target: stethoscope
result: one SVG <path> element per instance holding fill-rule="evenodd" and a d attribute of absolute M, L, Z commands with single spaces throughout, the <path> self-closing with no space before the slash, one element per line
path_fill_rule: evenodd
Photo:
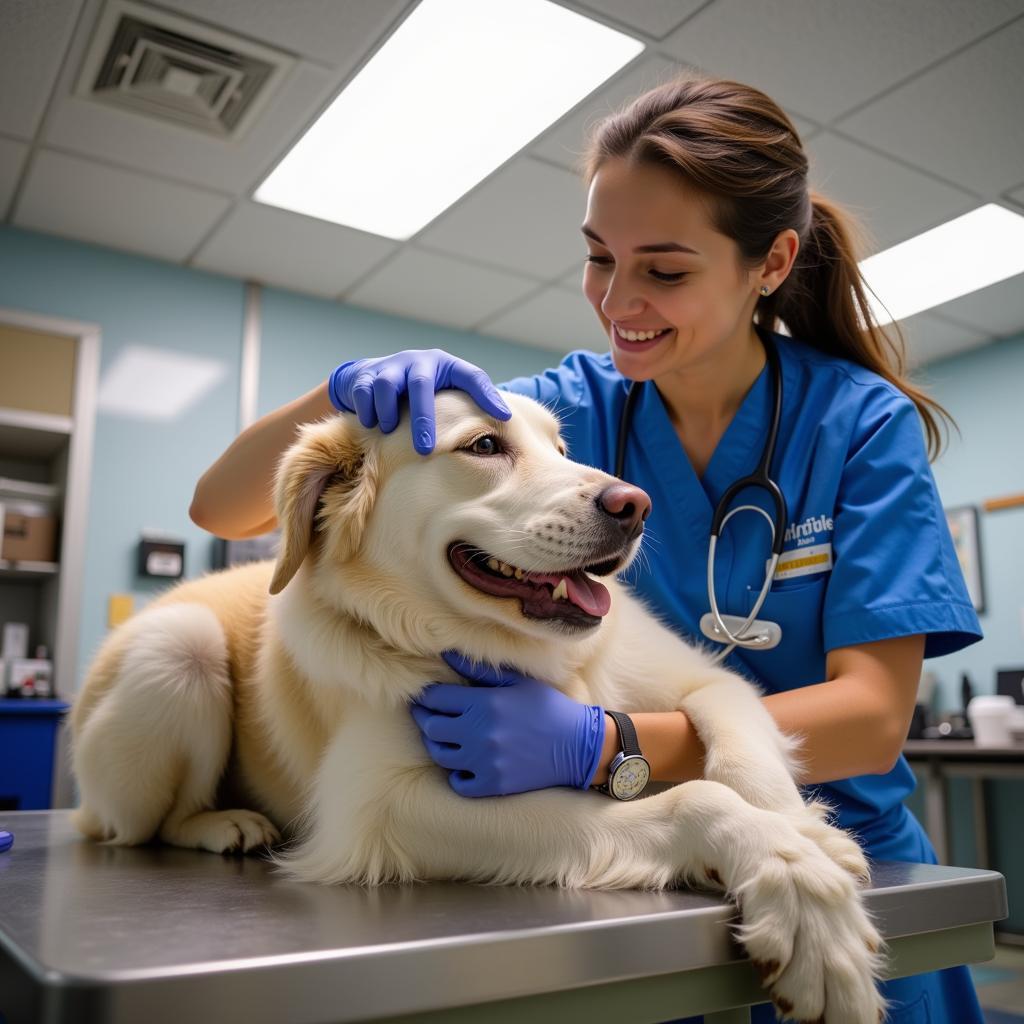
<path fill-rule="evenodd" d="M 783 549 L 785 532 L 782 526 L 787 520 L 786 502 L 781 490 L 769 473 L 775 450 L 782 408 L 782 377 L 778 354 L 773 340 L 761 334 L 774 381 L 774 404 L 771 421 L 759 462 L 753 473 L 736 481 L 724 492 L 715 509 L 711 524 L 707 568 L 707 587 L 711 611 L 701 617 L 700 628 L 704 636 L 718 643 L 727 644 L 711 658 L 714 663 L 721 661 L 737 646 L 745 649 L 766 650 L 775 647 L 781 639 L 781 628 L 777 623 L 758 620 L 757 615 L 766 599 Z M 751 612 L 745 619 L 740 616 L 722 615 L 717 604 L 714 580 L 714 563 L 717 544 L 722 530 L 731 517 L 743 510 L 755 511 L 766 519 L 772 532 L 772 554 L 762 588 Z M 616 452 L 615 475 L 621 479 L 623 475 L 627 440 L 635 406 L 642 389 L 643 381 L 634 381 L 630 384 L 620 421 Z M 775 520 L 758 505 L 743 505 L 729 511 L 729 505 L 736 495 L 747 487 L 761 488 L 769 492 L 775 507 Z"/>

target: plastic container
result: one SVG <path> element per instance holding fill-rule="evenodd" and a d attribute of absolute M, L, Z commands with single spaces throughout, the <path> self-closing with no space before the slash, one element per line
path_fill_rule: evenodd
<path fill-rule="evenodd" d="M 1010 719 L 1010 730 L 1011 738 L 1017 745 L 1024 744 L 1024 705 L 1016 704 L 1012 711 Z"/>
<path fill-rule="evenodd" d="M 967 714 L 974 736 L 976 745 L 984 747 L 997 747 L 1010 746 L 1012 742 L 1010 727 L 1011 720 L 1014 716 L 1015 699 L 1008 695 L 985 695 L 972 698 L 967 708 Z"/>
<path fill-rule="evenodd" d="M 64 701 L 34 698 L 0 699 L 0 810 L 45 810 L 50 808 L 57 730 L 70 705 Z"/>

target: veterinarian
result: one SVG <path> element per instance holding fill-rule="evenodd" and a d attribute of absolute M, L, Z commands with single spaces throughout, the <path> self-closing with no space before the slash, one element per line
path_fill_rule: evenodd
<path fill-rule="evenodd" d="M 608 354 L 574 351 L 554 369 L 499 386 L 543 401 L 561 417 L 571 458 L 613 473 L 621 451 L 624 478 L 652 496 L 646 553 L 625 576 L 654 611 L 685 637 L 701 639 L 700 620 L 710 611 L 707 562 L 713 511 L 730 485 L 756 470 L 782 390 L 778 432 L 768 470 L 785 498 L 785 521 L 765 489 L 743 488 L 730 506 L 747 505 L 721 531 L 711 580 L 722 612 L 746 618 L 756 604 L 771 559 L 773 523 L 785 540 L 758 618 L 781 626 L 781 640 L 770 649 L 735 647 L 723 662 L 762 686 L 764 703 L 783 731 L 806 736 L 803 785 L 838 808 L 837 825 L 853 831 L 872 859 L 937 863 L 929 838 L 903 804 L 916 782 L 901 751 L 914 707 L 923 658 L 953 653 L 981 638 L 980 627 L 963 581 L 928 461 L 939 452 L 942 408 L 905 378 L 902 354 L 873 321 L 852 240 L 857 224 L 842 208 L 807 189 L 808 160 L 791 121 L 768 96 L 739 83 L 687 76 L 654 89 L 597 126 L 586 156 L 587 210 L 582 232 L 587 251 L 582 289 L 609 338 Z M 550 686 L 503 668 L 476 672 L 454 653 L 447 658 L 478 686 L 433 684 L 412 709 L 428 750 L 443 768 L 446 749 L 425 735 L 435 714 L 465 722 L 461 758 L 473 771 L 450 771 L 450 785 L 465 797 L 492 796 L 548 787 L 604 785 L 623 742 L 614 718 L 596 715 Z M 408 391 L 414 446 L 425 455 L 434 445 L 433 392 L 461 387 L 497 420 L 511 415 L 483 370 L 438 349 L 345 362 L 317 389 L 250 426 L 205 475 L 196 494 L 224 536 L 249 535 L 276 524 L 269 496 L 275 461 L 299 425 L 339 408 L 388 433 L 398 426 L 399 397 Z M 983 1020 L 966 966 L 883 984 L 898 1024 L 980 1024 Z M 683 712 L 630 715 L 653 779 L 678 782 L 702 776 L 704 747 Z M 639 389 L 622 444 L 619 435 L 630 382 Z M 501 742 L 498 756 L 479 748 L 481 721 Z M 767 1002 L 752 1011 L 756 1024 L 775 1019 Z"/>

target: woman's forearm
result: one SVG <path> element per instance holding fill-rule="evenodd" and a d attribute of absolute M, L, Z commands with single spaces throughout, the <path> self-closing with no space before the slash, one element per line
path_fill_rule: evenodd
<path fill-rule="evenodd" d="M 334 412 L 325 381 L 305 395 L 261 418 L 244 430 L 202 476 L 197 484 L 189 513 L 195 524 L 224 539 L 241 539 L 269 531 L 277 525 L 273 501 L 273 480 L 278 459 L 294 439 L 297 427 Z"/>
<path fill-rule="evenodd" d="M 892 762 L 893 737 L 889 710 L 869 688 L 859 686 L 856 679 L 839 677 L 830 681 L 760 698 L 783 732 L 802 734 L 805 738 L 800 756 L 806 764 L 806 771 L 796 780 L 801 784 L 812 784 L 888 771 Z M 651 765 L 653 781 L 682 782 L 703 777 L 705 746 L 684 711 L 653 713 L 631 713 L 642 752 Z M 621 748 L 614 719 L 606 715 L 605 744 L 592 785 L 607 782 L 610 761 Z"/>

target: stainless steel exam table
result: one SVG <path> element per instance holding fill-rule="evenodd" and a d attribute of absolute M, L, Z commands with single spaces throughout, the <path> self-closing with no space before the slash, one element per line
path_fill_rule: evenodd
<path fill-rule="evenodd" d="M 379 888 L 327 887 L 280 880 L 265 861 L 163 847 L 108 848 L 81 840 L 65 812 L 0 812 L 0 827 L 15 833 L 14 847 L 0 856 L 0 1010 L 11 1024 L 143 1024 L 189 1024 L 382 1021 L 508 1024 L 515 1022 L 654 1022 L 705 1012 L 707 1024 L 735 1024 L 749 1019 L 749 1006 L 766 1000 L 753 969 L 729 935 L 736 908 L 714 895 L 693 892 L 575 891 L 436 883 Z M 1007 915 L 1004 879 L 994 871 L 879 862 L 866 900 L 893 952 L 893 977 L 990 959 L 994 954 L 993 922 Z"/>

